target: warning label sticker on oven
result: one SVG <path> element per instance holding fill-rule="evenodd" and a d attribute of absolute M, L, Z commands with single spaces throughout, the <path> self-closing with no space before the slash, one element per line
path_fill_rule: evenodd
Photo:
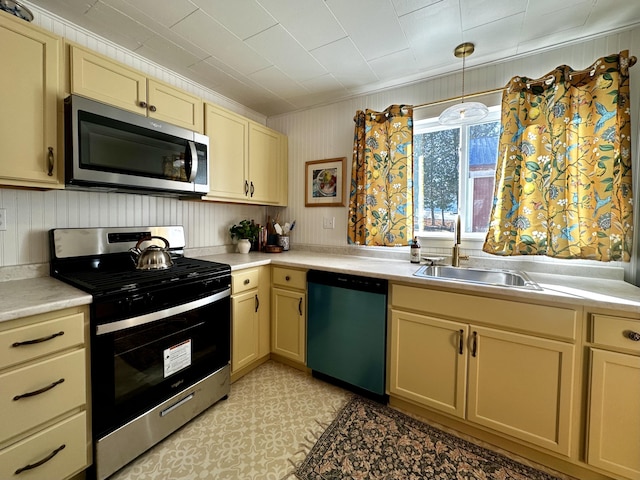
<path fill-rule="evenodd" d="M 191 365 L 191 341 L 190 339 L 164 350 L 164 376 L 165 378 Z"/>

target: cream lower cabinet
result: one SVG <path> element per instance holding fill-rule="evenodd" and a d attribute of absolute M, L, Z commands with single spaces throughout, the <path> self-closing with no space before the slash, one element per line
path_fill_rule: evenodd
<path fill-rule="evenodd" d="M 90 464 L 90 437 L 87 411 L 89 383 L 88 378 L 88 357 L 85 342 L 88 327 L 86 323 L 87 313 L 85 308 L 79 307 L 0 323 L 0 432 L 0 478 L 51 479 L 62 480 L 80 473 Z"/>
<path fill-rule="evenodd" d="M 233 381 L 250 371 L 252 366 L 257 366 L 269 353 L 270 326 L 269 319 L 270 287 L 269 266 L 245 269 L 232 273 L 232 296 L 231 300 L 232 318 L 231 371 Z"/>
<path fill-rule="evenodd" d="M 594 466 L 629 479 L 640 480 L 640 319 L 630 319 L 622 317 L 596 314 L 591 317 L 591 341 L 593 345 L 590 349 L 590 376 L 587 462 Z"/>
<path fill-rule="evenodd" d="M 272 282 L 271 305 L 272 326 L 271 349 L 273 353 L 299 364 L 305 364 L 306 360 L 306 271 L 274 266 L 272 270 Z"/>
<path fill-rule="evenodd" d="M 92 51 L 72 45 L 69 52 L 70 62 L 70 93 L 78 94 L 114 106 L 202 133 L 204 124 L 202 99 L 194 95 L 155 79 L 149 78 L 142 73 Z"/>
<path fill-rule="evenodd" d="M 62 169 L 63 160 L 58 147 L 58 104 L 60 96 L 61 38 L 0 10 L 0 42 L 2 46 L 0 76 L 0 103 L 2 110 L 0 117 L 0 143 L 2 150 L 0 157 L 0 184 L 19 187 L 64 188 Z"/>
<path fill-rule="evenodd" d="M 466 420 L 561 454 L 569 455 L 570 450 L 576 350 L 575 344 L 577 312 L 573 310 L 422 289 L 408 286 L 392 285 L 390 376 L 390 394 L 429 408 Z M 566 341 L 542 336 L 566 337 Z"/>
<path fill-rule="evenodd" d="M 282 134 L 216 105 L 205 104 L 205 133 L 210 139 L 210 192 L 204 199 L 269 205 L 287 205 L 287 160 L 286 137 Z"/>

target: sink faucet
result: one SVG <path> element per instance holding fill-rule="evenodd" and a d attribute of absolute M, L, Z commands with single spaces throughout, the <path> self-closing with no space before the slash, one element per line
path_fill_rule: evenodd
<path fill-rule="evenodd" d="M 459 267 L 459 260 L 467 260 L 470 258 L 467 256 L 460 256 L 461 231 L 461 224 L 460 215 L 457 215 L 456 220 L 454 232 L 454 243 L 452 251 L 452 266 Z"/>

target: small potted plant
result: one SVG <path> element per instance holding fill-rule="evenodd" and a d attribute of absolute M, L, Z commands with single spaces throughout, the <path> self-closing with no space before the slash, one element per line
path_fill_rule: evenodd
<path fill-rule="evenodd" d="M 239 224 L 235 224 L 229 229 L 232 239 L 236 239 L 238 242 L 238 251 L 241 253 L 248 253 L 251 247 L 251 244 L 257 239 L 260 229 L 254 222 L 244 219 L 239 222 Z"/>

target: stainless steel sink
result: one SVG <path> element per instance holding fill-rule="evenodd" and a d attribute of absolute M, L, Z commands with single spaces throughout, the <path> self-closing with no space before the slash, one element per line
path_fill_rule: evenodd
<path fill-rule="evenodd" d="M 425 278 L 433 278 L 461 282 L 467 282 L 491 285 L 526 288 L 531 289 L 540 290 L 540 287 L 534 282 L 523 272 L 499 269 L 488 269 L 445 266 L 422 266 L 413 275 Z"/>

